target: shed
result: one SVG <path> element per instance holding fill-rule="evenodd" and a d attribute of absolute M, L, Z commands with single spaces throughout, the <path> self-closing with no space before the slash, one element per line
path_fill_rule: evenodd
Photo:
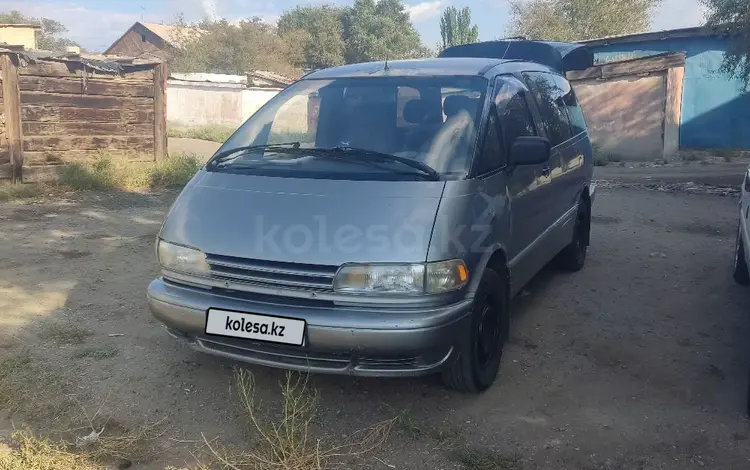
<path fill-rule="evenodd" d="M 152 161 L 167 154 L 165 107 L 166 65 L 160 61 L 98 56 L 67 55 L 38 51 L 15 51 L 0 48 L 0 178 L 31 179 L 55 172 L 59 165 L 93 158 L 103 152 L 124 159 L 139 161 Z"/>
<path fill-rule="evenodd" d="M 634 160 L 652 160 L 660 157 L 671 158 L 679 151 L 679 128 L 682 88 L 685 57 L 683 53 L 668 53 L 658 55 L 595 65 L 583 71 L 569 72 L 567 76 L 575 90 L 586 117 L 591 140 L 602 152 Z"/>
<path fill-rule="evenodd" d="M 22 46 L 27 49 L 36 49 L 37 45 L 36 38 L 36 33 L 41 30 L 41 26 L 34 24 L 0 24 L 0 43 L 13 46 Z"/>
<path fill-rule="evenodd" d="M 144 58 L 151 57 L 166 58 L 171 50 L 180 49 L 185 41 L 206 33 L 206 31 L 195 27 L 168 25 L 144 22 L 136 22 L 106 50 L 105 54 L 121 55 Z"/>
<path fill-rule="evenodd" d="M 684 53 L 685 61 L 679 124 L 679 147 L 697 149 L 750 149 L 750 93 L 745 93 L 743 81 L 719 71 L 731 37 L 731 28 L 727 26 L 719 27 L 704 27 L 706 26 L 595 39 L 581 42 L 593 49 L 596 63 L 601 64 L 669 53 Z"/>

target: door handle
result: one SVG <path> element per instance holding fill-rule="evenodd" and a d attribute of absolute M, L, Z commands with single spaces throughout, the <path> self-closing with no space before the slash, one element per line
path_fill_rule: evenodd
<path fill-rule="evenodd" d="M 547 165 L 542 168 L 542 176 L 549 176 L 551 173 L 551 167 L 548 165 Z"/>

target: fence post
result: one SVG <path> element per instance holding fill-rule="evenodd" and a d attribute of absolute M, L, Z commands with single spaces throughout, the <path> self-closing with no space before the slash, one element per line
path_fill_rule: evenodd
<path fill-rule="evenodd" d="M 666 99 L 664 129 L 663 158 L 667 159 L 671 159 L 679 152 L 680 146 L 680 134 L 681 118 L 682 98 L 684 74 L 684 66 L 669 67 L 667 74 L 666 87 Z"/>
<path fill-rule="evenodd" d="M 154 156 L 157 161 L 164 158 L 167 154 L 166 108 L 166 86 L 168 73 L 166 61 L 155 66 L 154 73 Z"/>
<path fill-rule="evenodd" d="M 14 183 L 22 183 L 22 177 L 23 159 L 21 115 L 20 90 L 18 80 L 18 57 L 14 54 L 5 53 L 0 55 L 0 64 L 2 67 L 2 80 L 4 108 L 6 127 L 6 135 L 8 139 L 11 169 L 10 179 Z"/>

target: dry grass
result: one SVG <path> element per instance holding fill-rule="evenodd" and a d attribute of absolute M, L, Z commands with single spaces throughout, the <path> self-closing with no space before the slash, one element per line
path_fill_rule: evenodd
<path fill-rule="evenodd" d="M 90 163 L 74 163 L 63 167 L 58 176 L 58 184 L 74 190 L 95 190 L 114 189 L 129 190 L 177 188 L 185 185 L 203 165 L 195 155 L 175 155 L 158 162 L 141 164 L 126 162 L 106 156 L 99 157 Z"/>
<path fill-rule="evenodd" d="M 80 439 L 75 443 L 55 441 L 36 435 L 30 431 L 18 431 L 13 434 L 7 446 L 0 445 L 0 470 L 96 470 L 113 468 L 113 463 L 122 468 L 127 468 L 134 462 L 143 462 L 152 458 L 157 452 L 155 442 L 161 435 L 161 421 L 143 426 L 132 431 L 113 425 L 109 431 L 106 424 L 100 431 L 93 431 L 91 435 L 96 435 L 96 439 L 82 446 Z"/>
<path fill-rule="evenodd" d="M 73 325 L 59 324 L 48 324 L 39 331 L 37 336 L 41 339 L 47 341 L 52 341 L 59 345 L 74 345 L 83 344 L 87 338 L 94 334 L 90 331 Z"/>
<path fill-rule="evenodd" d="M 170 125 L 167 130 L 168 136 L 170 137 L 183 138 L 191 138 L 216 142 L 223 143 L 233 134 L 236 129 L 233 127 L 227 126 L 211 125 L 188 127 L 179 127 Z"/>
<path fill-rule="evenodd" d="M 99 360 L 111 358 L 119 354 L 119 350 L 116 346 L 108 345 L 96 345 L 94 346 L 85 347 L 77 350 L 73 353 L 72 358 L 76 359 L 89 358 Z"/>
<path fill-rule="evenodd" d="M 340 466 L 342 462 L 372 451 L 384 443 L 389 436 L 396 419 L 382 422 L 354 434 L 345 442 L 331 442 L 327 439 L 313 437 L 312 425 L 317 405 L 317 393 L 309 387 L 306 376 L 289 372 L 282 386 L 281 418 L 278 422 L 262 417 L 259 411 L 261 407 L 255 393 L 255 383 L 251 373 L 239 368 L 235 373 L 233 392 L 238 398 L 239 404 L 250 425 L 251 433 L 258 437 L 256 442 L 244 449 L 232 451 L 215 442 L 211 442 L 204 438 L 204 444 L 207 450 L 208 462 L 197 463 L 194 468 L 204 470 L 216 467 L 231 470 L 322 470 Z"/>
<path fill-rule="evenodd" d="M 38 364 L 26 350 L 0 360 L 0 409 L 14 414 L 18 413 L 28 420 L 39 422 L 57 420 L 61 417 L 68 415 L 75 405 L 66 393 L 68 386 L 59 372 L 45 365 Z"/>
<path fill-rule="evenodd" d="M 39 438 L 28 432 L 15 432 L 12 437 L 8 446 L 0 446 L 0 469 L 5 470 L 101 470 L 105 468 L 83 455 L 71 452 L 65 443 L 55 443 L 48 440 Z"/>
<path fill-rule="evenodd" d="M 2 183 L 0 185 L 0 202 L 21 199 L 30 198 L 38 196 L 41 194 L 41 189 L 39 185 L 29 183 L 18 184 Z"/>

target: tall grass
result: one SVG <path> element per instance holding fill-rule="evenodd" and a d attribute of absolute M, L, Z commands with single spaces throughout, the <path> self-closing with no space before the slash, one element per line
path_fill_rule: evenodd
<path fill-rule="evenodd" d="M 169 126 L 167 132 L 169 137 L 184 138 L 191 138 L 223 143 L 232 135 L 235 130 L 235 127 L 215 125 L 203 125 L 205 126 L 183 127 Z"/>
<path fill-rule="evenodd" d="M 58 184 L 74 190 L 93 190 L 116 189 L 130 190 L 145 189 L 166 189 L 184 186 L 200 168 L 203 164 L 193 155 L 179 155 L 168 157 L 153 164 L 141 164 L 122 162 L 118 162 L 106 156 L 98 157 L 91 163 L 73 163 L 62 168 L 57 179 Z"/>

